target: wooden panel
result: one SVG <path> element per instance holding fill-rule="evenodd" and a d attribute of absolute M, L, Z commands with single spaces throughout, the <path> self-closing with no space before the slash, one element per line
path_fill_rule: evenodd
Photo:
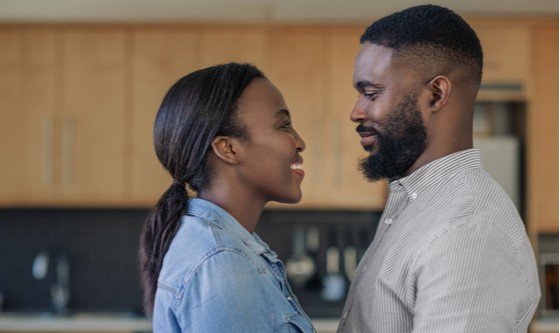
<path fill-rule="evenodd" d="M 329 103 L 330 114 L 326 130 L 332 140 L 325 148 L 329 162 L 326 166 L 326 182 L 330 182 L 332 186 L 330 190 L 326 192 L 329 196 L 326 200 L 330 205 L 348 208 L 383 209 L 386 198 L 386 182 L 382 181 L 374 183 L 367 182 L 358 170 L 358 162 L 360 158 L 367 156 L 360 144 L 360 139 L 355 130 L 357 125 L 350 120 L 349 115 L 354 106 L 358 93 L 353 89 L 352 80 L 355 57 L 360 47 L 359 38 L 363 29 L 355 29 L 331 33 L 328 52 L 330 56 L 327 71 L 330 75 L 329 84 L 329 91 L 326 97 Z"/>
<path fill-rule="evenodd" d="M 268 62 L 266 56 L 266 43 L 267 37 L 265 28 L 261 27 L 252 27 L 248 28 L 242 27 L 210 27 L 206 28 L 202 28 L 200 32 L 201 40 L 201 66 L 205 67 L 228 62 L 247 62 L 255 65 L 265 72 L 268 67 Z"/>
<path fill-rule="evenodd" d="M 125 168 L 124 164 L 125 122 L 125 35 L 122 29 L 88 27 L 90 28 L 69 28 L 64 31 L 62 56 L 63 62 L 63 98 L 62 153 L 62 183 L 66 194 L 73 199 L 82 196 L 92 200 L 96 198 L 118 198 L 123 196 Z"/>
<path fill-rule="evenodd" d="M 183 76 L 199 68 L 200 64 L 197 54 L 199 39 L 194 30 L 190 29 L 138 29 L 133 34 L 131 57 L 132 83 L 132 108 L 133 112 L 131 124 L 132 128 L 132 163 L 131 167 L 132 179 L 132 198 L 138 202 L 153 205 L 171 182 L 170 176 L 158 161 L 153 148 L 153 139 L 152 130 L 155 117 L 164 95 L 173 83 Z"/>
<path fill-rule="evenodd" d="M 60 83 L 57 79 L 57 55 L 56 33 L 54 28 L 28 28 L 23 30 L 23 45 L 22 60 L 24 64 L 22 88 L 25 93 L 25 98 L 21 101 L 22 133 L 23 139 L 20 146 L 23 162 L 20 167 L 22 182 L 21 186 L 25 199 L 51 197 L 55 192 L 56 186 L 60 184 L 60 154 L 59 118 L 56 113 L 60 111 Z"/>
<path fill-rule="evenodd" d="M 558 114 L 559 110 L 558 99 L 558 26 L 556 20 L 556 24 L 546 27 L 537 28 L 534 33 L 533 53 L 534 59 L 531 78 L 534 83 L 528 118 L 528 174 L 527 178 L 528 184 L 528 220 L 530 229 L 533 233 L 542 232 L 558 232 Z"/>
<path fill-rule="evenodd" d="M 18 196 L 20 192 L 21 176 L 19 169 L 23 161 L 20 154 L 21 134 L 21 121 L 22 117 L 21 108 L 22 95 L 21 86 L 23 77 L 22 74 L 22 35 L 19 31 L 6 28 L 1 28 L 0 33 L 0 136 L 0 199 L 11 199 Z"/>
<path fill-rule="evenodd" d="M 475 25 L 474 28 L 482 44 L 484 56 L 483 83 L 518 83 L 525 84 L 529 73 L 530 59 L 530 30 L 525 26 L 516 26 L 510 23 L 506 25 L 500 24 L 489 24 Z"/>
<path fill-rule="evenodd" d="M 302 184 L 303 198 L 299 206 L 316 206 L 321 205 L 326 184 L 324 182 L 324 164 L 328 162 L 324 156 L 323 143 L 328 134 L 324 132 L 327 104 L 325 100 L 326 86 L 326 34 L 318 29 L 300 29 L 278 28 L 272 33 L 269 54 L 271 66 L 268 76 L 282 93 L 292 116 L 293 125 L 306 143 L 306 150 L 302 153 L 306 175 Z"/>

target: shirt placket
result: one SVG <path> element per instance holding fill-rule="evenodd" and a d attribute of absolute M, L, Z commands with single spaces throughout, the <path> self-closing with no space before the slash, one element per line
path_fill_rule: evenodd
<path fill-rule="evenodd" d="M 275 277 L 279 284 L 284 295 L 290 304 L 294 304 L 293 305 L 298 313 L 303 316 L 311 323 L 311 320 L 303 310 L 300 305 L 288 284 L 286 272 L 282 262 L 276 259 L 272 261 L 272 258 L 276 258 L 276 255 L 271 255 L 271 253 L 267 251 L 269 255 L 270 260 L 267 260 L 268 265 L 270 266 L 275 275 Z M 316 332 L 314 328 L 312 332 Z"/>
<path fill-rule="evenodd" d="M 391 226 L 406 206 L 408 196 L 406 191 L 400 184 L 396 184 L 394 189 L 390 192 L 384 212 L 381 217 L 374 239 L 371 245 L 371 249 L 366 250 L 370 257 L 377 249 L 384 239 Z M 349 292 L 347 303 L 349 307 L 345 310 L 341 319 L 341 327 L 343 327 L 351 310 L 353 297 L 354 297 L 356 287 L 354 284 Z M 364 268 L 359 265 L 358 269 L 360 270 Z"/>

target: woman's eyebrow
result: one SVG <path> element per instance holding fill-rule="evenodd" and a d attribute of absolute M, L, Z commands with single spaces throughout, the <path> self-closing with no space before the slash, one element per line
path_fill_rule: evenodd
<path fill-rule="evenodd" d="M 289 118 L 290 118 L 290 112 L 286 109 L 282 109 L 276 112 L 274 117 L 277 118 L 282 117 L 280 116 L 285 116 Z"/>

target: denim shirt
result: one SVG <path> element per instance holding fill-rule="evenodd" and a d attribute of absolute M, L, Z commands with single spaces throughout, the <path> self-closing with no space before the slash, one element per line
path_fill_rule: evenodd
<path fill-rule="evenodd" d="M 231 332 L 315 332 L 309 318 L 305 315 L 287 282 L 284 267 L 276 254 L 255 233 L 251 234 L 245 229 L 227 212 L 211 202 L 197 198 L 188 200 L 188 214 L 181 217 L 180 226 L 165 256 L 158 282 L 153 317 L 153 329 L 155 333 L 192 332 L 216 333 Z"/>

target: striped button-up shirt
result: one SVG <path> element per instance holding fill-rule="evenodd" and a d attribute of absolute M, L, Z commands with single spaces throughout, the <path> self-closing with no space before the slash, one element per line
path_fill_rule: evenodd
<path fill-rule="evenodd" d="M 539 302 L 540 295 L 535 258 L 523 224 L 514 205 L 503 190 L 483 168 L 479 150 L 469 149 L 436 160 L 418 169 L 409 176 L 390 182 L 388 201 L 374 238 L 357 269 L 337 332 L 376 332 L 385 333 L 424 332 L 525 332 Z"/>

